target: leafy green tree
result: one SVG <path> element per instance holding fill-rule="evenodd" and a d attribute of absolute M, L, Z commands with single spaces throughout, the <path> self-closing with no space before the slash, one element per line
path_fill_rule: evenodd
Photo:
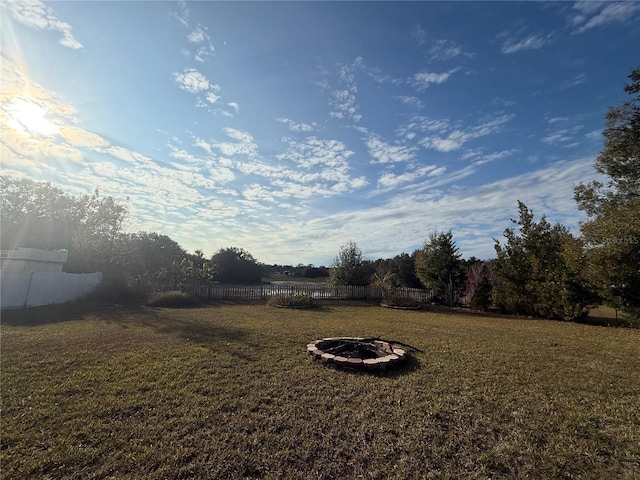
<path fill-rule="evenodd" d="M 263 268 L 250 253 L 241 248 L 233 247 L 221 249 L 213 255 L 212 260 L 213 267 L 215 271 L 215 279 L 223 283 L 234 284 L 257 284 L 261 283 Z"/>
<path fill-rule="evenodd" d="M 577 318 L 583 314 L 584 308 L 590 299 L 589 289 L 580 266 L 580 259 L 582 250 L 580 240 L 573 237 L 564 226 L 557 224 L 553 227 L 543 215 L 539 222 L 535 222 L 533 212 L 528 209 L 525 204 L 519 201 L 519 219 L 511 221 L 519 226 L 519 234 L 512 228 L 505 229 L 506 244 L 502 246 L 497 239 L 495 245 L 497 256 L 495 263 L 495 269 L 498 280 L 494 293 L 496 304 L 509 313 L 569 320 Z"/>
<path fill-rule="evenodd" d="M 79 214 L 75 198 L 66 194 L 49 183 L 37 182 L 27 179 L 20 179 L 3 175 L 0 179 L 0 186 L 2 193 L 2 207 L 0 213 L 1 245 L 3 249 L 15 249 L 19 247 L 26 247 L 46 249 L 70 249 L 72 232 Z"/>
<path fill-rule="evenodd" d="M 355 242 L 349 241 L 341 247 L 333 263 L 330 278 L 333 285 L 368 285 L 373 271 L 373 264 L 364 260 L 362 252 Z"/>
<path fill-rule="evenodd" d="M 180 272 L 180 264 L 187 255 L 184 249 L 176 242 L 169 237 L 155 232 L 148 233 L 141 231 L 136 233 L 122 236 L 117 249 L 119 261 L 122 265 L 122 270 L 126 275 L 128 285 L 135 285 L 145 290 L 166 287 L 176 288 L 178 283 L 181 283 Z"/>
<path fill-rule="evenodd" d="M 88 271 L 101 271 L 108 277 L 120 275 L 124 264 L 122 256 L 117 247 L 119 242 L 127 216 L 127 208 L 110 197 L 101 196 L 97 189 L 92 195 L 85 195 L 77 198 L 74 206 L 76 213 L 73 221 L 72 238 L 72 246 L 69 250 L 69 256 L 67 266 L 68 271 L 73 270 L 77 272 Z"/>
<path fill-rule="evenodd" d="M 604 299 L 612 306 L 626 310 L 635 320 L 640 320 L 640 67 L 636 67 L 629 76 L 631 82 L 623 89 L 632 97 L 619 106 L 610 108 L 606 116 L 604 135 L 604 148 L 595 161 L 595 170 L 606 178 L 605 182 L 595 181 L 577 186 L 574 191 L 578 207 L 587 213 L 588 219 L 581 226 L 581 232 L 587 246 L 587 258 L 590 276 Z"/>
<path fill-rule="evenodd" d="M 433 294 L 451 306 L 454 304 L 464 287 L 464 276 L 463 267 L 459 250 L 455 244 L 451 230 L 447 233 L 434 231 L 429 236 L 422 249 L 417 251 L 415 260 L 416 268 L 416 274 L 425 288 L 432 290 Z"/>
<path fill-rule="evenodd" d="M 101 271 L 107 276 L 120 270 L 116 248 L 120 238 L 127 215 L 126 207 L 110 197 L 101 196 L 97 190 L 92 195 L 74 196 L 69 195 L 48 183 L 2 176 L 0 182 L 2 189 L 1 235 L 2 249 L 14 249 L 20 247 L 28 247 L 54 250 L 63 248 L 69 251 L 68 261 L 65 266 L 66 271 L 79 273 L 86 272 Z"/>

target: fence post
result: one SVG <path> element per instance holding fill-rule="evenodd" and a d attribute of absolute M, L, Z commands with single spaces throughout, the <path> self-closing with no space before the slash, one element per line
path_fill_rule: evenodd
<path fill-rule="evenodd" d="M 30 272 L 30 276 L 28 284 L 26 291 L 24 302 L 24 307 L 26 308 L 28 305 L 28 300 L 31 286 L 34 272 Z"/>

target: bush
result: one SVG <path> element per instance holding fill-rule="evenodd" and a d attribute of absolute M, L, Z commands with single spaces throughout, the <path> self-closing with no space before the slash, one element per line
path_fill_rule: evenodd
<path fill-rule="evenodd" d="M 281 295 L 276 295 L 270 298 L 267 305 L 273 306 L 295 308 L 301 308 L 310 307 L 314 305 L 314 299 L 310 295 L 306 294 L 279 294 Z"/>
<path fill-rule="evenodd" d="M 147 302 L 147 306 L 162 307 L 183 307 L 196 305 L 197 301 L 194 297 L 186 293 L 179 291 L 170 291 L 166 292 L 163 292 L 152 295 Z"/>
<path fill-rule="evenodd" d="M 120 277 L 113 277 L 105 276 L 99 286 L 91 293 L 81 299 L 81 301 L 92 303 L 101 303 L 105 302 L 110 303 L 128 303 L 136 301 L 136 296 L 125 280 Z"/>

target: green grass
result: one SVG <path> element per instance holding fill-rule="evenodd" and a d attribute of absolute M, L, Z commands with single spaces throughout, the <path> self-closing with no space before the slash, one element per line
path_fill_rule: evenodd
<path fill-rule="evenodd" d="M 132 479 L 215 478 L 417 479 L 422 478 L 640 478 L 640 331 L 569 323 L 388 309 L 366 304 L 335 303 L 308 310 L 275 309 L 266 305 L 224 304 L 188 309 L 64 306 L 3 313 L 1 330 L 2 364 L 2 446 L 0 453 L 2 478 L 128 478 Z M 331 370 L 309 360 L 304 347 L 310 340 L 328 336 L 380 336 L 411 344 L 425 351 L 414 354 L 402 371 L 376 376 Z"/>

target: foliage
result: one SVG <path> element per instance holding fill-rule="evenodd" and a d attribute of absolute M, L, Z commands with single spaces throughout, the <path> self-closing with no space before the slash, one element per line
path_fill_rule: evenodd
<path fill-rule="evenodd" d="M 416 274 L 425 288 L 432 290 L 434 296 L 442 298 L 452 307 L 464 287 L 464 274 L 459 251 L 453 240 L 451 231 L 446 233 L 434 231 L 429 236 L 422 249 L 418 250 L 416 254 Z"/>
<path fill-rule="evenodd" d="M 15 249 L 19 247 L 25 247 L 45 249 L 70 249 L 72 232 L 78 221 L 77 199 L 66 194 L 49 183 L 39 183 L 26 179 L 19 179 L 8 176 L 0 176 L 0 186 L 2 193 L 2 206 L 0 213 L 1 245 L 2 249 Z"/>
<path fill-rule="evenodd" d="M 151 288 L 159 288 L 169 286 L 176 288 L 181 282 L 180 271 L 180 264 L 187 255 L 184 249 L 170 237 L 153 232 L 149 233 L 142 231 L 137 233 L 122 236 L 119 245 L 119 253 L 124 260 L 122 269 L 127 279 L 128 283 L 142 289 L 142 291 L 147 291 Z"/>
<path fill-rule="evenodd" d="M 331 277 L 331 283 L 335 285 L 368 285 L 372 274 L 372 264 L 363 259 L 363 255 L 361 250 L 354 241 L 350 241 L 341 246 L 332 266 Z"/>
<path fill-rule="evenodd" d="M 494 268 L 495 260 L 483 261 L 471 256 L 470 260 L 464 261 L 466 265 L 465 272 L 466 283 L 465 294 L 466 299 L 471 302 L 480 283 L 485 279 L 490 289 L 488 293 L 489 297 L 491 297 L 491 291 L 494 285 L 498 283 Z M 483 297 L 487 294 L 482 293 Z M 482 287 L 486 289 L 486 285 Z M 487 307 L 491 305 L 491 302 Z"/>
<path fill-rule="evenodd" d="M 196 250 L 194 255 L 188 255 L 181 260 L 178 266 L 178 271 L 175 278 L 177 282 L 183 285 L 200 285 L 212 283 L 216 275 L 215 269 L 212 262 L 205 259 L 202 251 Z"/>
<path fill-rule="evenodd" d="M 146 304 L 149 306 L 169 308 L 176 307 L 184 307 L 197 305 L 197 301 L 193 296 L 181 291 L 175 290 L 173 291 L 162 292 L 152 295 L 148 300 Z"/>
<path fill-rule="evenodd" d="M 519 226 L 520 236 L 511 227 L 503 232 L 507 242 L 503 247 L 496 239 L 495 246 L 497 256 L 495 267 L 499 281 L 495 291 L 495 301 L 501 309 L 509 313 L 568 320 L 577 318 L 583 314 L 584 308 L 591 298 L 586 280 L 581 270 L 582 258 L 582 250 L 580 241 L 572 236 L 565 227 L 559 224 L 551 226 L 544 216 L 537 223 L 533 220 L 534 214 L 519 200 L 519 220 L 511 220 Z"/>
<path fill-rule="evenodd" d="M 250 253 L 241 248 L 233 247 L 221 249 L 213 255 L 212 260 L 213 267 L 215 271 L 215 279 L 220 282 L 231 284 L 257 284 L 261 283 L 263 271 L 261 266 Z"/>
<path fill-rule="evenodd" d="M 599 292 L 610 305 L 624 310 L 640 321 L 640 66 L 629 75 L 631 82 L 623 89 L 633 97 L 617 107 L 610 108 L 606 116 L 604 148 L 595 161 L 595 170 L 606 177 L 606 183 L 595 181 L 577 186 L 574 192 L 578 207 L 587 213 L 589 219 L 581 225 L 581 231 L 588 247 L 587 256 L 591 276 L 597 285 Z"/>
<path fill-rule="evenodd" d="M 267 301 L 268 305 L 273 306 L 282 306 L 295 308 L 296 307 L 310 307 L 314 305 L 314 301 L 313 297 L 307 294 L 301 293 L 296 294 L 281 294 L 273 296 Z"/>
<path fill-rule="evenodd" d="M 314 267 L 313 265 L 309 265 L 303 269 L 302 277 L 307 278 L 325 278 L 330 276 L 330 273 L 328 269 L 324 267 Z"/>
<path fill-rule="evenodd" d="M 18 247 L 28 247 L 53 250 L 65 249 L 69 251 L 65 271 L 72 273 L 84 273 L 100 271 L 107 277 L 116 275 L 125 263 L 118 257 L 117 244 L 127 217 L 127 208 L 112 197 L 102 197 L 97 190 L 91 195 L 73 196 L 66 194 L 49 183 L 39 182 L 6 176 L 1 176 L 0 183 L 2 189 L 1 232 L 2 249 L 14 249 Z"/>
<path fill-rule="evenodd" d="M 482 277 L 479 281 L 472 295 L 471 300 L 471 309 L 478 310 L 487 311 L 492 303 L 492 286 L 490 282 L 486 277 Z"/>
<path fill-rule="evenodd" d="M 379 259 L 374 262 L 375 267 L 374 282 L 380 283 L 383 278 L 386 287 L 398 287 L 421 288 L 422 286 L 415 273 L 415 259 L 413 255 L 403 253 L 389 259 Z"/>

